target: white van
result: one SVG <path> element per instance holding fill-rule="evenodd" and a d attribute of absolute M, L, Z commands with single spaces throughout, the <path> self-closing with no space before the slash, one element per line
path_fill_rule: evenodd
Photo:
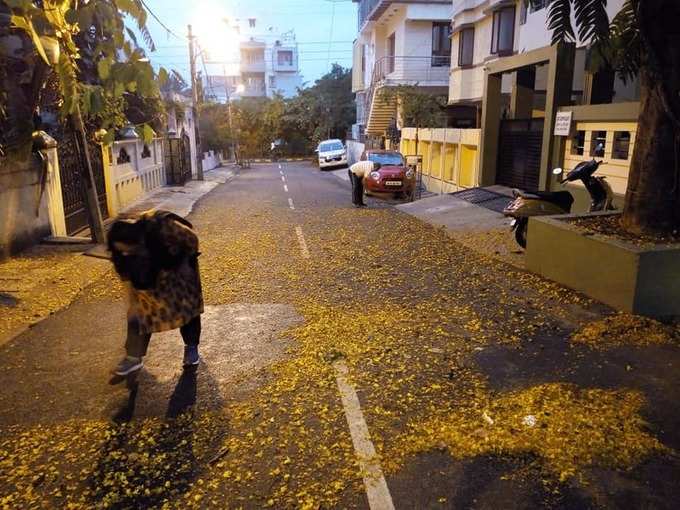
<path fill-rule="evenodd" d="M 330 139 L 320 142 L 316 151 L 318 154 L 318 163 L 320 169 L 336 166 L 347 166 L 347 154 L 346 149 L 341 140 L 337 139 Z"/>

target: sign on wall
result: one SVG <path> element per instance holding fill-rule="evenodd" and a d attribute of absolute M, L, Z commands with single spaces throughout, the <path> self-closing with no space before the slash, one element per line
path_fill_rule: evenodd
<path fill-rule="evenodd" d="M 569 136 L 571 131 L 572 114 L 571 110 L 566 112 L 557 112 L 555 122 L 554 135 L 559 136 Z"/>

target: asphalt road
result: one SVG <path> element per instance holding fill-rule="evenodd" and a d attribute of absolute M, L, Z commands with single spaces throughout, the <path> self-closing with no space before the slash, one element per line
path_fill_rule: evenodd
<path fill-rule="evenodd" d="M 124 291 L 112 273 L 89 286 L 73 304 L 0 348 L 0 508 L 74 507 L 331 508 L 454 508 L 674 508 L 680 498 L 680 468 L 675 451 L 680 447 L 680 412 L 677 408 L 680 356 L 677 338 L 644 346 L 611 344 L 598 349 L 570 342 L 572 333 L 613 313 L 597 303 L 497 261 L 473 253 L 438 230 L 396 211 L 388 201 L 369 197 L 367 211 L 351 208 L 349 183 L 306 163 L 257 164 L 201 200 L 190 217 L 201 237 L 201 266 L 207 309 L 203 318 L 202 363 L 196 372 L 181 370 L 182 343 L 177 331 L 154 336 L 134 395 L 124 385 L 109 386 L 107 374 L 122 354 L 125 310 Z"/>

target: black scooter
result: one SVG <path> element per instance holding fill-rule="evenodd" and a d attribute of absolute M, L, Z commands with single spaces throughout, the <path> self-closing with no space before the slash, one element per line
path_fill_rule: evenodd
<path fill-rule="evenodd" d="M 570 192 L 566 191 L 548 192 L 526 192 L 516 189 L 512 191 L 515 198 L 503 211 L 504 215 L 512 217 L 511 227 L 515 234 L 516 241 L 522 248 L 526 248 L 526 237 L 528 226 L 528 220 L 532 216 L 567 214 L 571 211 L 574 199 Z M 594 160 L 581 162 L 559 182 L 562 184 L 581 180 L 590 195 L 591 199 L 590 211 L 612 210 L 613 193 L 604 176 L 592 176 L 603 162 Z M 560 168 L 555 168 L 553 174 L 560 177 L 564 171 Z"/>

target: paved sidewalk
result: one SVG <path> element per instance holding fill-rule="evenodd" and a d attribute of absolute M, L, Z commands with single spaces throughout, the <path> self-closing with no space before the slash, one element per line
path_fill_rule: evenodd
<path fill-rule="evenodd" d="M 88 244 L 59 245 L 40 244 L 0 264 L 0 345 L 4 344 L 51 315 L 69 305 L 85 287 L 111 269 L 110 263 L 106 259 L 105 248 Z M 163 187 L 127 207 L 125 212 L 162 208 L 186 217 L 192 210 L 197 201 L 221 184 L 228 182 L 238 174 L 232 167 L 221 167 L 205 173 L 204 181 L 191 181 L 181 187 Z M 82 257 L 87 253 L 95 256 Z"/>

